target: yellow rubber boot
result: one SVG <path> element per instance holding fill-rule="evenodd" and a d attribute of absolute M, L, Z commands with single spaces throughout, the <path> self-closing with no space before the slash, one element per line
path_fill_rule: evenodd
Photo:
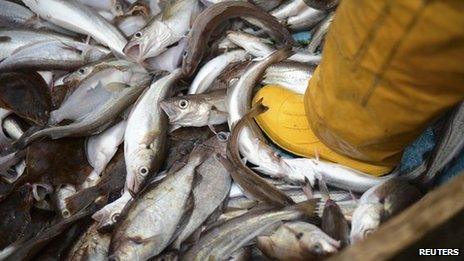
<path fill-rule="evenodd" d="M 339 154 L 335 152 L 323 144 L 314 134 L 310 128 L 305 114 L 304 103 L 304 95 L 300 95 L 275 85 L 267 85 L 259 90 L 253 99 L 253 103 L 257 102 L 260 98 L 263 98 L 263 104 L 269 108 L 266 112 L 255 118 L 260 127 L 267 135 L 271 140 L 282 148 L 297 155 L 304 157 L 315 157 L 316 153 L 320 158 L 347 166 L 375 176 L 379 176 L 389 172 L 393 169 L 389 167 L 375 165 L 355 160 Z"/>

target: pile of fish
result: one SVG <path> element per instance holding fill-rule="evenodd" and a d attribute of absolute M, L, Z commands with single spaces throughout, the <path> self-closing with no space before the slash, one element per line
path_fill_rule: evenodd
<path fill-rule="evenodd" d="M 258 259 L 299 260 L 322 259 L 363 238 L 377 229 L 381 223 L 421 198 L 421 192 L 396 173 L 377 178 L 343 166 L 314 158 L 298 158 L 280 154 L 263 135 L 252 118 L 268 109 L 260 102 L 251 106 L 252 96 L 261 85 L 272 84 L 303 94 L 315 68 L 320 60 L 325 36 L 332 20 L 338 1 L 268 0 L 233 1 L 203 0 L 1 0 L 0 5 L 0 232 L 0 260 L 237 260 Z"/>

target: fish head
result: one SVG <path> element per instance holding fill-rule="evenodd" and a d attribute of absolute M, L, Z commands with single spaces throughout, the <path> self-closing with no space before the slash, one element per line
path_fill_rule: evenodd
<path fill-rule="evenodd" d="M 112 14 L 116 17 L 123 16 L 127 7 L 125 4 L 125 1 L 119 0 L 112 0 L 111 11 Z"/>
<path fill-rule="evenodd" d="M 155 154 L 153 150 L 149 146 L 141 148 L 134 153 L 132 157 L 131 156 L 126 159 L 127 167 L 127 176 L 126 183 L 127 189 L 133 193 L 138 193 L 140 186 L 143 182 L 153 171 L 153 164 L 155 161 Z"/>
<path fill-rule="evenodd" d="M 197 68 L 202 58 L 202 52 L 195 52 L 188 49 L 190 48 L 186 48 L 183 53 L 182 58 L 182 72 L 185 77 L 189 77 L 193 75 L 193 74 Z"/>
<path fill-rule="evenodd" d="M 368 203 L 366 204 L 360 204 L 355 210 L 352 217 L 352 223 L 350 235 L 350 239 L 352 243 L 356 243 L 356 242 L 361 240 L 376 230 L 380 226 L 384 212 L 384 208 L 383 204 L 379 203 Z"/>
<path fill-rule="evenodd" d="M 87 65 L 82 67 L 75 71 L 69 74 L 63 79 L 63 83 L 66 85 L 72 86 L 76 86 L 87 77 L 90 75 L 96 66 L 93 64 L 89 65 Z"/>
<path fill-rule="evenodd" d="M 226 150 L 228 142 L 229 142 L 230 134 L 229 132 L 218 132 L 216 135 L 210 138 L 204 142 L 204 145 L 211 148 L 214 152 L 215 154 L 219 154 L 225 157 L 226 155 Z"/>
<path fill-rule="evenodd" d="M 126 55 L 139 63 L 143 63 L 146 59 L 154 57 L 158 55 L 167 50 L 168 46 L 178 41 L 179 40 L 168 26 L 163 23 L 159 21 L 155 20 L 151 24 L 136 32 L 132 36 L 130 40 L 126 45 L 123 50 Z"/>
<path fill-rule="evenodd" d="M 170 124 L 174 124 L 184 126 L 203 126 L 207 125 L 211 108 L 212 107 L 208 104 L 200 101 L 202 100 L 195 99 L 193 95 L 186 96 L 181 96 L 177 97 L 169 98 L 161 102 L 160 106 L 167 115 L 169 119 Z"/>
<path fill-rule="evenodd" d="M 315 229 L 315 230 L 309 233 L 304 233 L 300 239 L 300 243 L 304 248 L 304 252 L 307 253 L 311 256 L 319 257 L 323 257 L 331 254 L 337 252 L 340 247 L 340 242 L 332 238 L 325 233 L 319 229 Z"/>

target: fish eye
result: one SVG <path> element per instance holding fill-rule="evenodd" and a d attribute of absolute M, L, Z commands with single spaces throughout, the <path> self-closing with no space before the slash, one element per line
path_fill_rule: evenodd
<path fill-rule="evenodd" d="M 84 74 L 86 72 L 85 68 L 81 68 L 77 71 L 81 74 Z"/>
<path fill-rule="evenodd" d="M 146 176 L 147 175 L 149 171 L 147 167 L 143 166 L 139 168 L 139 174 L 143 176 Z"/>
<path fill-rule="evenodd" d="M 112 223 L 116 223 L 117 222 L 119 217 L 119 213 L 116 213 L 112 215 L 110 219 Z"/>
<path fill-rule="evenodd" d="M 115 6 L 115 10 L 118 11 L 119 11 L 123 8 L 122 7 L 120 4 L 116 4 Z"/>
<path fill-rule="evenodd" d="M 181 100 L 180 100 L 178 104 L 181 109 L 186 109 L 188 107 L 189 103 L 189 101 L 184 99 L 183 99 Z"/>
<path fill-rule="evenodd" d="M 367 236 L 373 233 L 375 231 L 372 229 L 368 229 L 364 231 L 364 236 Z"/>
<path fill-rule="evenodd" d="M 319 254 L 322 254 L 322 245 L 319 243 L 314 244 L 311 248 L 312 252 Z"/>
<path fill-rule="evenodd" d="M 217 135 L 218 139 L 221 141 L 227 141 L 229 137 L 229 135 L 227 133 L 223 132 L 219 132 Z"/>
<path fill-rule="evenodd" d="M 188 52 L 186 49 L 183 53 L 183 57 L 186 57 Z"/>
<path fill-rule="evenodd" d="M 142 33 L 143 32 L 139 31 L 135 33 L 134 36 L 135 38 L 139 38 L 142 37 Z"/>

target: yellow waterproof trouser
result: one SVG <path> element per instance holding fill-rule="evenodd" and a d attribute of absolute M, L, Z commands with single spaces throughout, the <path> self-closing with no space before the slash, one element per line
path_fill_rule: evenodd
<path fill-rule="evenodd" d="M 385 174 L 398 164 L 404 148 L 414 140 L 428 124 L 464 99 L 464 1 L 447 0 L 343 0 L 338 8 L 326 39 L 321 63 L 314 75 L 304 96 L 284 91 L 275 91 L 276 87 L 269 86 L 262 89 L 255 98 L 262 97 L 270 110 L 257 118 L 257 122 L 270 138 L 287 150 L 303 156 L 314 156 L 315 150 L 323 158 L 376 175 Z"/>

